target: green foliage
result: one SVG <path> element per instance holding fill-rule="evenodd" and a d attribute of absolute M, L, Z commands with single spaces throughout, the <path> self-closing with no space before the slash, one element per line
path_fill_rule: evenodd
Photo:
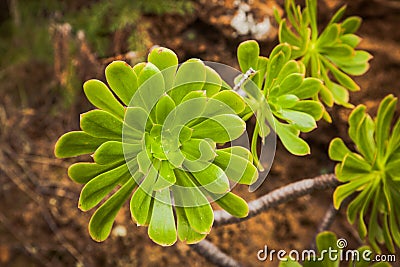
<path fill-rule="evenodd" d="M 246 100 L 252 111 L 246 110 L 248 112 L 254 112 L 258 118 L 253 137 L 252 151 L 256 159 L 256 150 L 255 143 L 257 139 L 257 134 L 262 138 L 266 137 L 270 130 L 267 125 L 270 125 L 276 132 L 286 149 L 293 154 L 298 155 L 305 155 L 311 153 L 308 144 L 298 135 L 302 132 L 309 132 L 316 128 L 316 122 L 322 117 L 323 111 L 323 106 L 312 98 L 318 94 L 323 87 L 322 82 L 318 79 L 309 77 L 305 79 L 305 68 L 303 63 L 291 59 L 292 50 L 290 46 L 286 44 L 281 44 L 275 47 L 268 58 L 259 55 L 260 51 L 259 47 L 256 41 L 249 40 L 240 44 L 238 48 L 238 60 L 242 71 L 245 72 L 251 68 L 257 73 L 251 78 L 253 82 L 248 82 L 243 84 L 242 89 L 247 93 Z M 243 114 L 243 118 L 249 118 L 249 114 Z"/>
<path fill-rule="evenodd" d="M 49 55 L 49 53 L 52 49 L 51 41 L 49 37 L 48 20 L 47 16 L 49 12 L 57 11 L 62 5 L 56 1 L 44 0 L 46 1 L 33 1 L 21 0 L 16 7 L 16 14 L 19 18 L 19 20 L 15 18 L 4 21 L 0 26 L 0 57 L 1 55 L 0 67 L 4 68 L 30 61 L 36 61 L 40 62 L 51 63 L 52 59 Z"/>
<path fill-rule="evenodd" d="M 213 223 L 213 211 L 208 199 L 214 200 L 222 208 L 236 217 L 245 217 L 248 213 L 247 203 L 241 198 L 230 192 L 230 182 L 250 185 L 257 179 L 258 173 L 250 153 L 247 149 L 240 147 L 217 148 L 217 143 L 223 144 L 238 138 L 245 131 L 245 123 L 238 115 L 245 110 L 245 102 L 237 93 L 223 86 L 221 77 L 213 70 L 198 59 L 190 59 L 177 67 L 178 60 L 174 52 L 166 48 L 156 48 L 148 55 L 148 62 L 140 63 L 133 68 L 124 62 L 115 61 L 106 68 L 106 78 L 111 90 L 101 81 L 91 80 L 84 83 L 84 91 L 89 101 L 98 108 L 81 115 L 80 126 L 82 131 L 75 131 L 62 135 L 55 146 L 55 155 L 62 158 L 88 154 L 92 154 L 94 162 L 82 162 L 74 164 L 68 169 L 69 176 L 76 182 L 85 184 L 80 195 L 79 208 L 86 211 L 98 206 L 115 188 L 120 188 L 99 207 L 90 220 L 89 229 L 92 238 L 97 241 L 103 241 L 109 236 L 117 212 L 130 196 L 130 207 L 133 220 L 139 225 L 148 226 L 148 235 L 156 243 L 165 246 L 173 245 L 178 238 L 185 243 L 196 243 L 203 239 L 210 231 Z"/>
<path fill-rule="evenodd" d="M 361 23 L 361 18 L 357 17 L 350 17 L 341 22 L 340 21 L 344 14 L 346 7 L 344 6 L 335 13 L 326 27 L 325 27 L 319 35 L 317 21 L 317 0 L 307 0 L 305 9 L 301 10 L 300 6 L 296 6 L 293 0 L 289 0 L 285 1 L 286 18 L 284 19 L 275 12 L 276 18 L 279 24 L 279 39 L 281 43 L 288 43 L 292 48 L 291 58 L 301 60 L 307 68 L 307 76 L 318 78 L 324 81 L 325 85 L 320 91 L 319 96 L 323 103 L 331 107 L 335 103 L 348 107 L 353 107 L 349 102 L 349 91 L 359 91 L 359 87 L 348 75 L 362 75 L 368 70 L 369 66 L 368 62 L 372 57 L 367 51 L 355 50 L 361 39 L 355 33 L 358 29 Z M 329 116 L 326 112 L 325 119 L 330 120 Z"/>
<path fill-rule="evenodd" d="M 340 162 L 336 167 L 335 172 L 338 180 L 344 183 L 335 190 L 334 197 L 335 208 L 339 208 L 344 199 L 357 192 L 356 197 L 350 201 L 347 211 L 348 220 L 353 224 L 358 219 L 358 231 L 361 238 L 368 236 L 369 243 L 376 251 L 380 251 L 377 242 L 384 243 L 391 252 L 395 250 L 394 246 L 400 247 L 400 209 L 398 202 L 400 195 L 400 120 L 396 121 L 391 132 L 390 130 L 397 102 L 397 98 L 390 94 L 381 102 L 377 116 L 374 120 L 365 112 L 366 107 L 362 105 L 357 106 L 350 115 L 348 133 L 355 145 L 357 152 L 351 152 L 340 138 L 336 138 L 330 143 L 329 154 L 331 159 Z M 364 221 L 368 214 L 368 227 Z"/>
<path fill-rule="evenodd" d="M 128 39 L 128 49 L 141 51 L 145 48 L 141 40 L 143 37 L 138 30 L 138 25 L 140 25 L 140 19 L 143 14 L 153 14 L 157 15 L 170 14 L 178 14 L 182 15 L 192 11 L 192 3 L 187 0 L 137 0 L 133 1 L 119 0 L 111 1 L 101 0 L 95 2 L 76 14 L 70 14 L 67 19 L 77 29 L 84 29 L 87 37 L 89 41 L 101 58 L 109 53 L 111 37 L 116 31 L 120 30 L 130 31 L 130 36 Z"/>
<path fill-rule="evenodd" d="M 336 267 L 340 266 L 340 255 L 343 254 L 343 261 L 347 260 L 345 256 L 349 255 L 348 257 L 357 257 L 356 254 L 347 253 L 343 250 L 343 246 L 340 239 L 338 240 L 335 234 L 331 232 L 320 232 L 316 238 L 316 242 L 319 255 L 311 255 L 311 258 L 305 260 L 302 265 L 293 259 L 289 258 L 289 257 L 284 260 L 280 262 L 279 267 L 302 267 L 300 266 L 309 267 Z M 392 266 L 388 263 L 383 262 L 375 263 L 371 263 L 373 259 L 373 254 L 368 246 L 364 246 L 357 249 L 358 259 L 354 258 L 354 261 L 349 261 L 348 267 L 364 267 L 368 266 L 375 267 L 383 267 Z"/>

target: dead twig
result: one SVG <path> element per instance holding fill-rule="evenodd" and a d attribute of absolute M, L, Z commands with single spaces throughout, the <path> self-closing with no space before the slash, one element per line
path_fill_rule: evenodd
<path fill-rule="evenodd" d="M 27 239 L 22 236 L 21 237 L 21 232 L 15 229 L 12 224 L 2 212 L 0 212 L 0 222 L 7 231 L 19 242 L 27 253 L 35 259 L 41 264 L 45 266 L 51 266 L 50 262 L 42 255 L 37 251 L 36 247 L 31 244 L 27 244 L 26 240 Z"/>
<path fill-rule="evenodd" d="M 26 181 L 38 181 L 38 177 L 34 177 L 33 178 L 34 174 L 30 172 L 28 173 L 26 169 L 17 162 L 19 161 L 11 160 L 17 158 L 15 154 L 12 153 L 12 149 L 3 147 L 2 146 L 3 151 L 0 154 L 0 169 L 15 185 L 38 205 L 41 209 L 40 210 L 44 219 L 55 236 L 60 245 L 77 261 L 77 264 L 84 265 L 85 261 L 84 257 L 78 252 L 76 248 L 69 243 L 59 229 L 50 211 L 46 207 L 47 205 L 45 200 L 37 191 L 37 187 L 33 190 L 29 187 L 25 181 L 21 177 L 26 177 Z M 18 166 L 20 170 L 17 169 L 15 165 L 19 165 Z"/>

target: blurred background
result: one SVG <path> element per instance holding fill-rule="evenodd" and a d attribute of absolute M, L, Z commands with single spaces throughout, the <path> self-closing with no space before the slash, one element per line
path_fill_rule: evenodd
<path fill-rule="evenodd" d="M 79 129 L 79 114 L 92 108 L 83 95 L 82 85 L 85 80 L 92 78 L 104 80 L 104 67 L 113 60 L 124 60 L 132 64 L 145 60 L 148 52 L 153 46 L 164 46 L 173 49 L 182 61 L 192 57 L 224 63 L 237 68 L 236 49 L 240 42 L 247 39 L 259 40 L 262 54 L 266 56 L 277 42 L 277 26 L 272 15 L 274 5 L 282 12 L 283 1 L 265 0 L 197 0 L 92 0 L 88 1 L 70 0 L 0 0 L 0 266 L 177 266 L 211 266 L 208 262 L 198 255 L 187 245 L 178 243 L 171 247 L 163 248 L 151 242 L 144 227 L 139 228 L 131 221 L 128 205 L 119 212 L 111 237 L 103 243 L 93 242 L 88 234 L 87 227 L 92 212 L 83 213 L 76 207 L 81 187 L 67 178 L 67 167 L 78 159 L 59 160 L 54 157 L 53 150 L 57 138 L 65 132 Z M 330 206 L 332 191 L 317 193 L 283 205 L 240 224 L 213 229 L 208 239 L 246 266 L 277 266 L 277 262 L 258 262 L 256 253 L 266 245 L 272 249 L 306 249 L 310 247 L 321 219 Z M 400 95 L 400 2 L 395 0 L 319 0 L 319 15 L 322 26 L 342 4 L 348 4 L 347 16 L 356 14 L 364 19 L 359 35 L 364 39 L 360 46 L 374 55 L 370 70 L 365 76 L 355 78 L 363 90 L 350 96 L 353 104 L 365 103 L 373 115 L 380 100 L 389 93 Z M 334 164 L 328 160 L 327 149 L 330 140 L 337 135 L 346 138 L 348 109 L 333 107 L 334 124 L 321 122 L 318 129 L 305 136 L 312 148 L 312 155 L 300 158 L 288 154 L 280 145 L 270 174 L 263 186 L 251 195 L 245 187 L 236 186 L 235 191 L 246 199 L 251 200 L 287 183 L 333 171 Z M 347 223 L 344 214 L 339 213 L 332 228 L 339 236 L 347 239 L 353 249 L 361 244 L 355 229 Z"/>

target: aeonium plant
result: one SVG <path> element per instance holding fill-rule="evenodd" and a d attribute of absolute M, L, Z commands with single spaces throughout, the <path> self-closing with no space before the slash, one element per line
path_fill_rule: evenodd
<path fill-rule="evenodd" d="M 321 119 L 324 109 L 320 102 L 313 99 L 320 91 L 323 87 L 321 80 L 311 77 L 306 77 L 306 69 L 302 62 L 291 59 L 292 51 L 291 47 L 287 44 L 280 44 L 273 49 L 268 58 L 260 55 L 260 49 L 258 43 L 252 39 L 239 44 L 237 55 L 240 67 L 243 73 L 250 69 L 255 71 L 251 77 L 251 82 L 244 83 L 241 87 L 246 94 L 246 100 L 248 107 L 244 113 L 248 111 L 251 116 L 254 112 L 258 119 L 256 123 L 252 141 L 252 150 L 254 158 L 257 159 L 256 147 L 257 135 L 263 140 L 269 134 L 271 130 L 275 131 L 285 148 L 291 153 L 295 155 L 306 155 L 310 153 L 310 148 L 306 141 L 300 137 L 300 133 L 310 132 L 317 127 L 316 122 Z M 249 118 L 248 114 L 243 116 L 245 120 Z"/>
<path fill-rule="evenodd" d="M 336 138 L 330 143 L 329 154 L 331 159 L 340 162 L 336 165 L 335 172 L 338 180 L 344 183 L 337 188 L 334 193 L 334 204 L 336 208 L 340 207 L 345 199 L 351 195 L 356 194 L 351 200 L 347 209 L 348 220 L 352 223 L 358 220 L 358 231 L 361 238 L 368 238 L 370 244 L 376 251 L 381 252 L 378 243 L 384 243 L 391 252 L 395 250 L 394 245 L 400 248 L 400 207 L 398 203 L 400 196 L 400 120 L 396 121 L 391 132 L 392 120 L 396 109 L 397 99 L 393 95 L 389 95 L 381 102 L 376 118 L 372 119 L 366 112 L 366 107 L 362 105 L 357 106 L 350 115 L 348 132 L 351 139 L 355 143 L 356 152 L 351 151 L 340 138 Z M 368 227 L 364 220 L 368 219 Z"/>
<path fill-rule="evenodd" d="M 372 57 L 368 52 L 356 49 L 361 40 L 361 38 L 355 34 L 361 24 L 361 18 L 354 16 L 349 17 L 342 21 L 341 20 L 346 10 L 346 6 L 339 9 L 332 17 L 329 22 L 320 33 L 317 24 L 317 0 L 307 0 L 306 5 L 304 9 L 295 4 L 294 0 L 286 0 L 285 4 L 286 18 L 282 18 L 276 11 L 275 14 L 276 19 L 279 24 L 279 42 L 289 44 L 292 48 L 292 53 L 291 58 L 301 60 L 306 67 L 307 72 L 307 76 L 318 78 L 324 81 L 325 85 L 319 92 L 319 96 L 323 103 L 331 107 L 334 103 L 348 107 L 353 107 L 349 102 L 349 91 L 356 91 L 360 89 L 356 83 L 349 75 L 357 76 L 365 73 L 369 68 L 369 61 Z M 326 112 L 324 118 L 329 121 L 332 120 Z"/>
<path fill-rule="evenodd" d="M 117 213 L 130 197 L 130 209 L 133 220 L 140 226 L 148 226 L 148 235 L 156 243 L 165 246 L 174 244 L 177 239 L 190 244 L 199 242 L 210 232 L 213 222 L 213 212 L 210 202 L 214 201 L 227 212 L 238 217 L 245 217 L 249 213 L 246 201 L 231 192 L 231 184 L 237 183 L 249 185 L 256 181 L 258 174 L 250 152 L 241 146 L 221 146 L 240 137 L 245 130 L 245 123 L 239 115 L 246 109 L 246 104 L 242 97 L 228 87 L 217 72 L 200 60 L 191 59 L 178 66 L 178 59 L 173 51 L 161 47 L 152 50 L 148 56 L 148 62 L 139 63 L 133 67 L 124 62 L 115 61 L 106 68 L 106 78 L 111 91 L 102 81 L 90 80 L 84 84 L 84 91 L 89 101 L 97 108 L 81 115 L 80 122 L 81 131 L 72 131 L 61 136 L 55 147 L 56 156 L 62 158 L 90 154 L 95 162 L 79 162 L 70 166 L 68 173 L 73 180 L 84 185 L 79 200 L 79 209 L 86 211 L 98 206 L 89 223 L 89 231 L 92 238 L 97 241 L 104 241 L 109 235 Z M 113 192 L 112 196 L 99 206 L 100 202 Z"/>

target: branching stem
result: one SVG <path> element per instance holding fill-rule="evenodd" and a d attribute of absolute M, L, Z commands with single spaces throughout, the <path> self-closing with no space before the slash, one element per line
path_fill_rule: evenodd
<path fill-rule="evenodd" d="M 220 250 L 220 249 L 210 242 L 206 240 L 202 240 L 202 241 L 196 244 L 191 245 L 190 247 L 194 250 L 200 255 L 210 262 L 218 266 L 227 267 L 237 267 L 241 266 L 238 262 L 231 257 Z"/>
<path fill-rule="evenodd" d="M 249 213 L 247 217 L 243 218 L 238 218 L 231 215 L 223 210 L 218 210 L 214 212 L 214 226 L 220 226 L 228 224 L 232 224 L 247 220 L 265 211 L 281 204 L 311 193 L 317 190 L 322 190 L 330 188 L 335 188 L 339 183 L 334 174 L 325 174 L 314 178 L 298 181 L 277 189 L 253 201 L 249 202 Z"/>

